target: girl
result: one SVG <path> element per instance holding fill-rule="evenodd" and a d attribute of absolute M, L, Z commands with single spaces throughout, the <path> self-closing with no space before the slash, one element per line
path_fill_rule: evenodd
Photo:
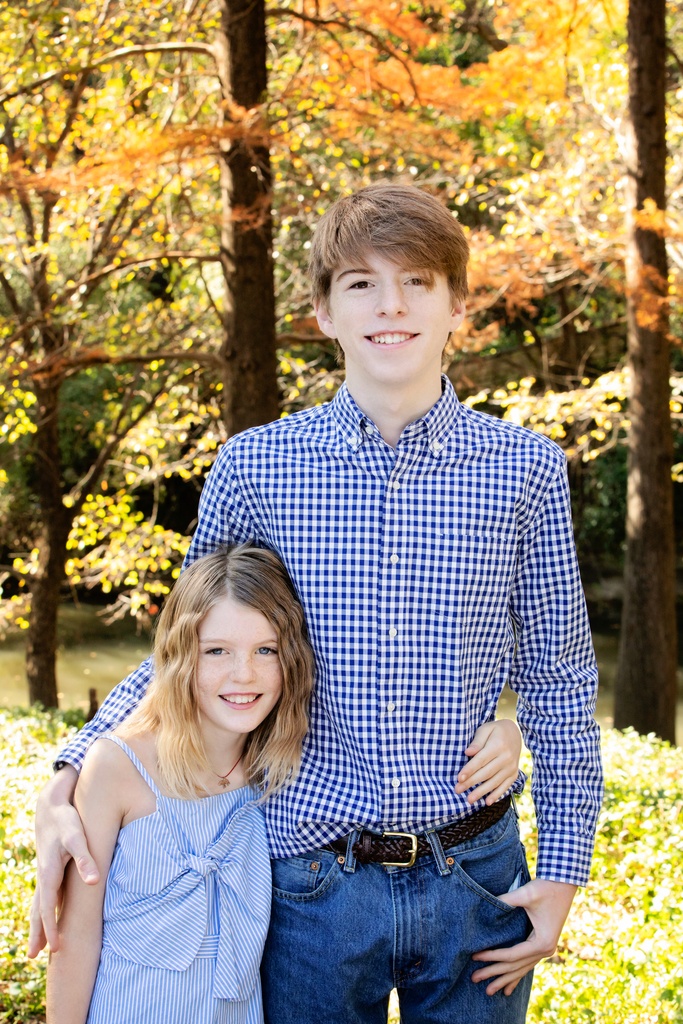
<path fill-rule="evenodd" d="M 215 1024 L 262 1021 L 258 968 L 269 919 L 271 877 L 264 822 L 256 801 L 261 786 L 269 795 L 285 784 L 298 768 L 313 680 L 313 656 L 306 637 L 303 613 L 280 560 L 270 551 L 242 545 L 200 559 L 182 573 L 160 615 L 154 647 L 155 677 L 142 703 L 124 725 L 92 745 L 80 776 L 74 799 L 104 883 L 86 887 L 73 869 L 68 872 L 64 906 L 59 923 L 59 950 L 52 952 L 48 973 L 48 1020 L 53 1024 L 134 1024 Z"/>
<path fill-rule="evenodd" d="M 302 610 L 281 561 L 269 551 L 242 544 L 199 559 L 181 574 L 159 618 L 154 647 L 155 677 L 139 707 L 121 727 L 92 744 L 76 787 L 75 802 L 102 881 L 95 886 L 84 885 L 73 866 L 68 870 L 57 948 L 51 952 L 48 974 L 47 1024 L 260 1024 L 262 1017 L 259 965 L 269 921 L 271 877 L 264 822 L 258 803 L 291 781 L 298 770 L 315 670 Z M 510 722 L 481 727 L 467 753 L 474 757 L 458 787 L 480 786 L 472 798 L 489 793 L 489 800 L 508 788 L 517 776 L 518 734 Z"/>

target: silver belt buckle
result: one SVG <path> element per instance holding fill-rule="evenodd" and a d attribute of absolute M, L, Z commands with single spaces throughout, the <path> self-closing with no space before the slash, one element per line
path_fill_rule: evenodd
<path fill-rule="evenodd" d="M 413 866 L 416 860 L 418 848 L 418 838 L 416 834 L 401 832 L 391 832 L 387 831 L 382 833 L 382 837 L 405 838 L 410 840 L 411 844 L 410 856 L 407 862 L 380 862 L 382 866 L 391 866 L 409 868 Z"/>

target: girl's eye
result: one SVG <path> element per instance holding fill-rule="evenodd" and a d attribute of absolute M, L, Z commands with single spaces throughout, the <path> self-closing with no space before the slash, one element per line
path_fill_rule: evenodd
<path fill-rule="evenodd" d="M 214 647 L 205 650 L 205 654 L 210 655 L 220 655 L 224 653 L 224 649 L 220 647 Z"/>
<path fill-rule="evenodd" d="M 257 653 L 265 655 L 277 655 L 277 649 L 272 647 L 265 646 L 258 649 Z"/>

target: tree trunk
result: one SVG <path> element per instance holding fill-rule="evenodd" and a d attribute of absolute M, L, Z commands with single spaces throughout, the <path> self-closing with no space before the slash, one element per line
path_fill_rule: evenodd
<path fill-rule="evenodd" d="M 660 211 L 665 209 L 665 59 L 666 53 L 665 0 L 630 0 L 628 19 L 630 118 L 628 162 L 628 207 L 626 272 L 628 313 L 628 357 L 631 377 L 630 418 L 624 600 L 615 700 L 615 727 L 632 726 L 642 733 L 652 732 L 675 743 L 677 640 L 675 598 L 675 558 L 671 469 L 673 454 L 670 415 L 670 361 L 666 299 L 667 289 L 667 262 L 664 238 L 660 232 L 637 227 L 637 213 L 650 198 Z"/>
<path fill-rule="evenodd" d="M 71 511 L 64 506 L 63 501 L 57 415 L 59 396 L 59 384 L 34 387 L 40 409 L 35 450 L 41 454 L 35 468 L 35 489 L 39 499 L 42 530 L 35 544 L 39 552 L 37 572 L 31 579 L 31 612 L 27 636 L 26 667 L 30 703 L 40 702 L 45 707 L 58 707 L 56 667 L 57 637 L 57 618 L 61 586 L 64 579 L 66 546 L 72 520 Z"/>
<path fill-rule="evenodd" d="M 221 350 L 223 361 L 224 420 L 229 435 L 277 418 L 279 411 L 276 356 L 274 283 L 272 251 L 271 173 L 266 124 L 261 124 L 264 142 L 235 141 L 223 150 L 221 156 L 222 227 L 221 248 L 225 287 L 224 340 Z M 267 86 L 265 0 L 221 0 L 221 26 L 216 41 L 219 74 L 224 102 L 251 109 L 264 102 Z"/>

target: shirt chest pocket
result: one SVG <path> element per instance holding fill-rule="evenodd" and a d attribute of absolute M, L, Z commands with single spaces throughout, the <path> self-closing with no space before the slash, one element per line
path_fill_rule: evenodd
<path fill-rule="evenodd" d="M 494 615 L 506 609 L 517 560 L 517 537 L 494 532 L 474 532 L 445 529 L 412 536 L 412 543 L 414 564 L 425 580 L 425 595 L 432 594 L 436 602 L 432 607 L 439 620 L 469 620 Z"/>

